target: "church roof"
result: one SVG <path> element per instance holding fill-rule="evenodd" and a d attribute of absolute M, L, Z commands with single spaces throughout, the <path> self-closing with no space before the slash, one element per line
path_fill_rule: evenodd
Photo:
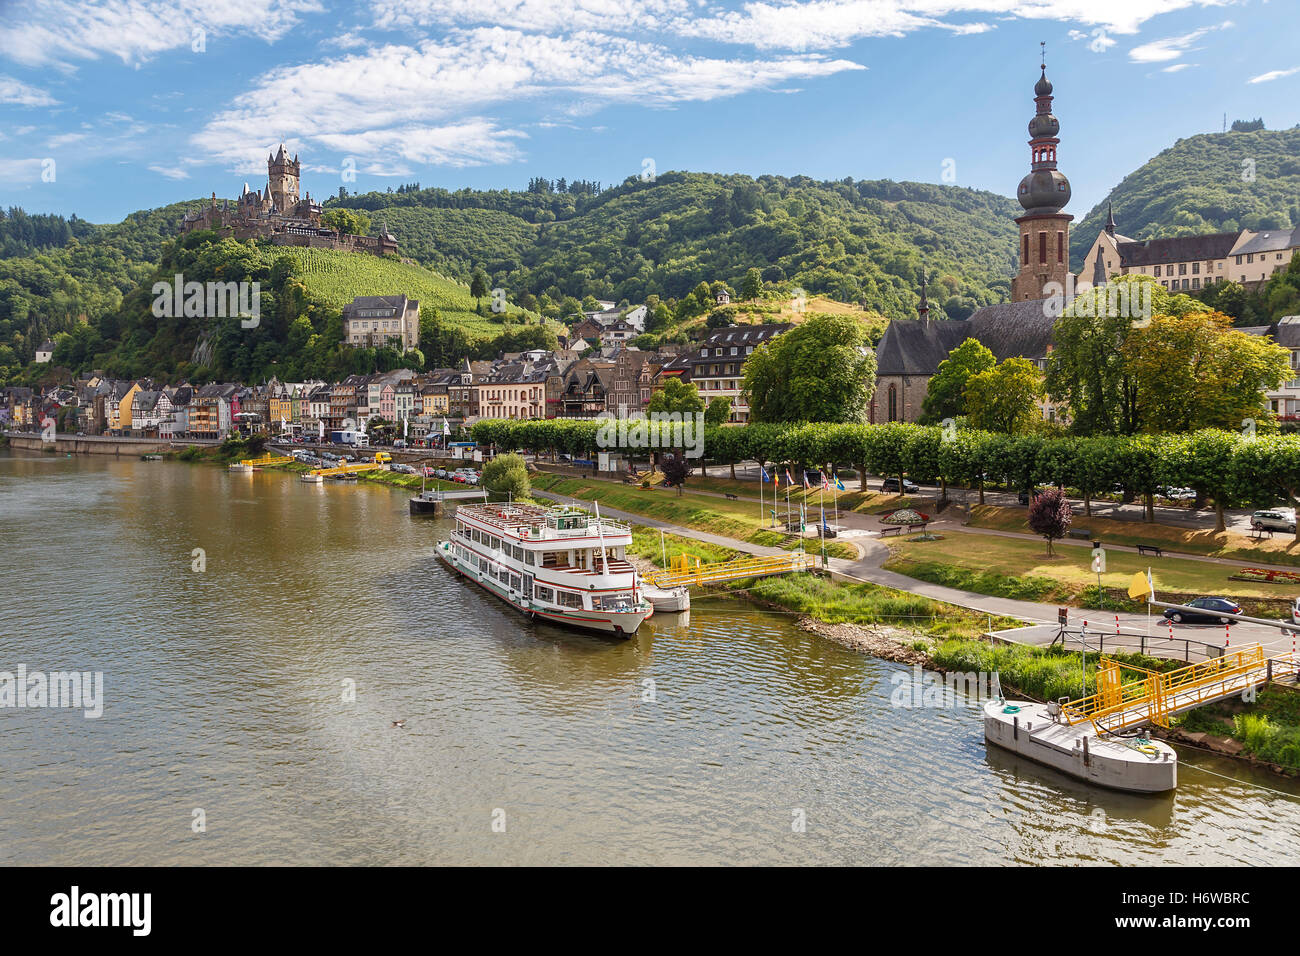
<path fill-rule="evenodd" d="M 1043 300 L 1024 300 L 996 304 L 979 309 L 967 320 L 908 320 L 891 322 L 877 348 L 878 376 L 906 375 L 931 376 L 950 352 L 968 338 L 974 338 L 990 350 L 1000 362 L 1010 357 L 1041 358 L 1046 355 L 1053 336 L 1054 318 L 1046 315 Z"/>

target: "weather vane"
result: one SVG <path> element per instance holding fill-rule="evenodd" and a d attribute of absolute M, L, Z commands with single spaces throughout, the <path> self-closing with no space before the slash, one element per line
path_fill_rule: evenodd
<path fill-rule="evenodd" d="M 1042 69 L 1045 69 L 1045 41 L 1040 41 L 1041 54 L 1040 55 L 1040 61 L 1042 65 Z"/>

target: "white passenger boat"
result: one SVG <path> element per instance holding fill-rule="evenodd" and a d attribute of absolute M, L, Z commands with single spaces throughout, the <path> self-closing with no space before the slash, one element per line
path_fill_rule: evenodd
<path fill-rule="evenodd" d="M 475 504 L 458 506 L 455 513 L 456 527 L 450 538 L 437 544 L 437 554 L 450 567 L 531 618 L 624 637 L 632 635 L 653 612 L 635 568 L 625 558 L 632 539 L 630 526 L 568 506 L 546 508 L 530 505 Z"/>

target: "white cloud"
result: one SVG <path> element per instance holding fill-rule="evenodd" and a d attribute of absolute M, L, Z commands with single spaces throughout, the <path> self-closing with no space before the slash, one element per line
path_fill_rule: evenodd
<path fill-rule="evenodd" d="M 1300 73 L 1300 67 L 1295 67 L 1290 69 L 1270 71 L 1251 78 L 1247 83 L 1254 84 L 1268 82 Z"/>
<path fill-rule="evenodd" d="M 176 167 L 156 165 L 148 165 L 148 170 L 169 179 L 176 180 L 189 179 L 189 174 L 185 171 Z"/>
<path fill-rule="evenodd" d="M 47 92 L 24 83 L 12 77 L 0 73 L 0 104 L 10 104 L 26 107 L 42 107 L 58 105 L 58 101 Z"/>
<path fill-rule="evenodd" d="M 204 30 L 208 44 L 218 36 L 233 34 L 249 35 L 272 43 L 298 24 L 300 14 L 322 10 L 319 0 L 97 0 L 30 0 L 10 7 L 0 28 L 0 54 L 27 65 L 57 64 L 65 67 L 79 60 L 95 60 L 105 56 L 116 57 L 126 64 L 138 64 L 170 49 L 190 50 L 197 30 Z"/>
<path fill-rule="evenodd" d="M 418 46 L 392 45 L 324 61 L 275 69 L 211 120 L 193 139 L 200 152 L 252 173 L 264 169 L 266 146 L 282 137 L 295 149 L 306 143 L 377 161 L 397 155 L 412 162 L 464 164 L 514 159 L 518 134 L 481 117 L 486 109 L 529 99 L 572 116 L 618 102 L 665 108 L 679 102 L 717 99 L 864 67 L 856 63 L 814 55 L 732 59 L 678 55 L 661 46 L 594 32 L 549 37 L 500 28 L 479 28 L 423 42 Z"/>
<path fill-rule="evenodd" d="M 38 158 L 23 159 L 5 158 L 0 158 L 0 176 L 10 182 L 19 183 L 39 181 L 44 167 L 45 160 Z"/>
<path fill-rule="evenodd" d="M 1233 27 L 1232 21 L 1225 21 L 1221 24 L 1202 28 L 1183 35 L 1156 40 L 1133 48 L 1129 51 L 1129 60 L 1138 63 L 1155 63 L 1178 59 L 1185 53 L 1193 49 L 1192 45 L 1203 37 L 1215 31 Z"/>
<path fill-rule="evenodd" d="M 1161 68 L 1161 72 L 1168 73 L 1175 73 L 1196 65 L 1198 64 L 1178 63 L 1173 65 Z"/>
<path fill-rule="evenodd" d="M 371 5 L 375 27 L 392 30 L 438 25 L 461 26 L 468 24 L 485 24 L 526 31 L 575 31 L 588 30 L 645 32 L 664 28 L 672 17 L 687 16 L 694 6 L 689 0 L 377 0 Z"/>

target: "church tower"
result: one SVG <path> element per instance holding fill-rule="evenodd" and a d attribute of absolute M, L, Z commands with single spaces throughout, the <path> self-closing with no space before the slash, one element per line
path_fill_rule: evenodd
<path fill-rule="evenodd" d="M 277 153 L 268 157 L 268 176 L 270 197 L 280 215 L 290 215 L 299 200 L 299 183 L 300 163 L 296 155 L 290 160 L 282 143 Z"/>
<path fill-rule="evenodd" d="M 1020 269 L 1012 284 L 1012 300 L 1044 299 L 1051 293 L 1043 291 L 1046 283 L 1058 283 L 1060 293 L 1064 291 L 1069 270 L 1069 224 L 1073 217 L 1060 211 L 1070 200 L 1071 190 L 1068 180 L 1057 168 L 1059 120 L 1051 113 L 1053 86 L 1046 76 L 1044 59 L 1041 75 L 1034 88 L 1036 112 L 1029 124 L 1031 155 L 1031 170 L 1020 182 L 1017 198 L 1026 213 L 1015 220 L 1020 228 Z"/>

